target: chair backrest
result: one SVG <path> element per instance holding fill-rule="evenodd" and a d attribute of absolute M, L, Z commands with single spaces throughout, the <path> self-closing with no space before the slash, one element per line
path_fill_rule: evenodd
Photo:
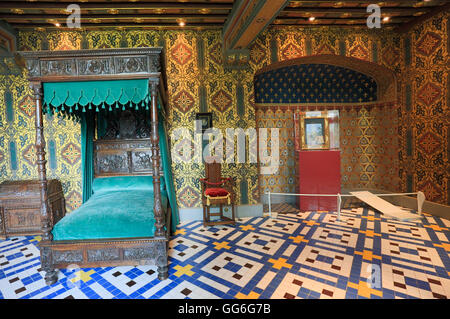
<path fill-rule="evenodd" d="M 205 179 L 210 182 L 215 183 L 220 182 L 221 180 L 221 163 L 217 161 L 213 161 L 207 160 L 205 163 Z"/>

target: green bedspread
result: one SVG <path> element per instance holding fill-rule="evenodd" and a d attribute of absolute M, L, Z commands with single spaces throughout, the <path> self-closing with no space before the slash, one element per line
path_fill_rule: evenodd
<path fill-rule="evenodd" d="M 111 177 L 98 179 L 94 180 L 93 187 L 93 194 L 90 199 L 77 209 L 60 220 L 54 227 L 52 232 L 53 236 L 53 240 L 72 240 L 118 238 L 139 237 L 153 237 L 155 229 L 154 225 L 155 223 L 153 209 L 154 198 L 152 180 L 151 176 L 129 176 L 125 177 Z M 168 204 L 167 194 L 162 184 L 161 194 L 163 208 L 165 212 Z"/>

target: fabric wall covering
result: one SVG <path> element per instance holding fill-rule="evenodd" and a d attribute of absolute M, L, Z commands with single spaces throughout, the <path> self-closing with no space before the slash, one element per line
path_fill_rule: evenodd
<path fill-rule="evenodd" d="M 377 84 L 375 80 L 366 75 L 356 71 L 338 66 L 322 64 L 304 64 L 300 65 L 293 65 L 280 68 L 262 73 L 255 76 L 255 103 L 351 103 L 372 102 L 377 100 Z"/>
<path fill-rule="evenodd" d="M 450 205 L 450 168 L 449 163 L 450 151 L 449 147 L 450 139 L 450 114 L 449 110 L 450 96 L 450 76 L 448 59 L 450 47 L 450 13 L 446 12 L 432 17 L 416 27 L 406 34 L 402 43 L 403 61 L 400 74 L 401 84 L 401 108 L 399 114 L 399 136 L 401 145 L 399 157 L 400 161 L 402 188 L 408 191 L 418 189 L 424 191 L 428 200 Z"/>
<path fill-rule="evenodd" d="M 316 54 L 339 54 L 377 63 L 396 71 L 399 87 L 399 102 L 396 119 L 392 118 L 380 128 L 377 123 L 384 120 L 382 113 L 376 113 L 376 109 L 348 110 L 347 126 L 350 134 L 359 129 L 364 134 L 347 141 L 354 144 L 365 136 L 367 143 L 360 149 L 357 144 L 351 146 L 357 156 L 366 156 L 370 163 L 377 163 L 380 157 L 371 154 L 373 143 L 385 143 L 389 154 L 398 160 L 399 190 L 424 188 L 427 197 L 442 203 L 448 202 L 448 129 L 444 124 L 444 112 L 448 112 L 448 67 L 442 61 L 447 54 L 448 36 L 448 13 L 443 13 L 422 23 L 407 34 L 397 34 L 386 28 L 374 32 L 364 28 L 332 28 L 271 27 L 252 43 L 248 68 L 243 70 L 230 70 L 223 66 L 221 31 L 118 30 L 75 32 L 58 31 L 46 33 L 32 31 L 19 33 L 19 50 L 58 50 L 153 46 L 165 46 L 169 100 L 168 134 L 176 127 L 184 126 L 194 132 L 195 112 L 213 112 L 213 125 L 218 128 L 235 127 L 247 128 L 256 126 L 255 96 L 253 79 L 256 71 L 275 62 Z M 0 180 L 36 178 L 34 143 L 34 112 L 27 81 L 23 76 L 0 76 L 0 105 L 5 105 L 5 90 L 12 92 L 14 116 L 8 121 L 5 108 L 0 108 Z M 49 177 L 57 177 L 62 181 L 69 211 L 81 203 L 80 146 L 79 124 L 64 119 L 45 117 L 48 156 L 50 141 L 54 142 L 53 160 L 47 157 L 54 168 L 48 168 Z M 199 177 L 204 175 L 203 165 L 196 163 L 172 163 L 177 200 L 180 207 L 197 207 L 201 206 Z M 237 183 L 236 190 L 240 201 L 252 204 L 259 202 L 258 168 L 255 164 L 229 164 L 223 166 L 223 174 L 247 183 Z M 400 148 L 390 147 L 390 141 L 381 140 L 370 132 L 374 129 L 390 131 L 398 125 Z M 361 183 L 361 175 L 352 162 L 352 155 L 347 160 L 348 178 L 351 183 Z M 10 142 L 16 146 L 15 158 L 11 153 Z M 349 118 L 361 111 L 361 117 Z M 293 143 L 287 134 L 285 143 Z M 355 128 L 354 123 L 363 123 L 360 128 Z M 282 162 L 282 169 L 291 167 Z M 275 116 L 288 116 L 279 112 Z M 285 124 L 273 121 L 277 126 Z M 173 146 L 179 147 L 182 141 Z"/>

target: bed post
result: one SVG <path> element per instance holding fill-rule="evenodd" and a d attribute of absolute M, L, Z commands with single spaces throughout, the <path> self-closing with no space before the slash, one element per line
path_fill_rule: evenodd
<path fill-rule="evenodd" d="M 155 237 L 166 237 L 166 230 L 164 229 L 165 223 L 165 216 L 162 208 L 160 186 L 160 154 L 158 124 L 157 94 L 158 84 L 158 80 L 150 79 L 149 83 L 151 92 L 151 126 L 152 130 L 151 134 L 152 148 L 153 183 L 154 193 L 154 204 L 155 228 Z M 166 240 L 158 243 L 157 248 L 157 255 L 156 262 L 158 274 L 158 279 L 163 280 L 168 277 L 168 269 L 167 246 Z"/>
<path fill-rule="evenodd" d="M 42 97 L 43 95 L 41 82 L 32 82 L 30 85 L 32 90 L 36 108 L 35 117 L 36 138 L 35 140 L 38 174 L 40 191 L 41 207 L 41 219 L 43 236 L 42 237 L 42 241 L 46 242 L 52 240 L 51 227 L 49 216 L 47 185 L 45 149 L 46 142 L 45 144 L 42 103 Z M 42 268 L 45 272 L 45 280 L 47 284 L 51 284 L 57 281 L 57 273 L 52 265 L 51 257 L 51 253 L 47 247 L 41 247 L 41 264 Z"/>
<path fill-rule="evenodd" d="M 158 80 L 150 80 L 151 94 L 151 120 L 152 130 L 151 134 L 152 148 L 152 158 L 153 174 L 154 196 L 155 197 L 154 202 L 155 225 L 156 229 L 155 232 L 155 236 L 165 236 L 166 234 L 164 227 L 165 226 L 164 213 L 162 209 L 161 197 L 160 188 L 160 152 L 159 141 L 160 139 L 158 129 L 158 121 L 157 98 L 157 94 Z"/>

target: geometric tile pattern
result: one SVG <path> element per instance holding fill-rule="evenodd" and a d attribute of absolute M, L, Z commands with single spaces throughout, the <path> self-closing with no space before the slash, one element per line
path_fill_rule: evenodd
<path fill-rule="evenodd" d="M 169 250 L 169 279 L 164 281 L 157 280 L 156 266 L 132 266 L 79 269 L 74 265 L 59 272 L 59 281 L 51 286 L 45 286 L 39 258 L 39 236 L 13 237 L 0 242 L 0 298 L 76 298 L 108 299 L 117 298 L 225 299 L 240 298 L 262 299 L 329 298 L 450 298 L 450 221 L 426 214 L 420 222 L 402 222 L 386 218 L 366 208 L 342 209 L 340 222 L 335 212 L 302 212 L 278 214 L 277 218 L 257 217 L 239 220 L 236 226 L 218 226 L 205 228 L 199 220 L 181 224 L 170 241 Z"/>

